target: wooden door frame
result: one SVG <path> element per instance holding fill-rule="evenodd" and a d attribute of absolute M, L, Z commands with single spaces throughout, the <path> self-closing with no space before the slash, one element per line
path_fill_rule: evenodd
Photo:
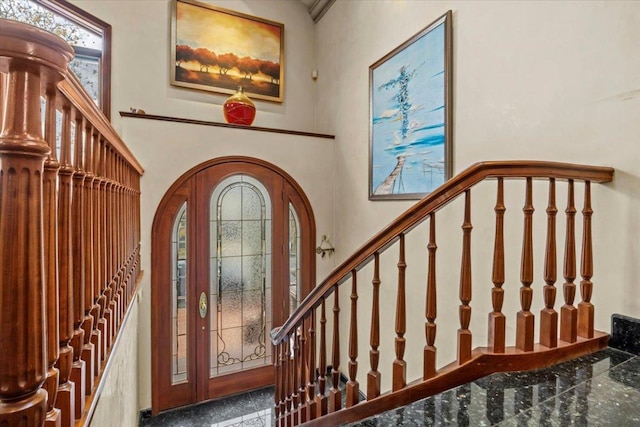
<path fill-rule="evenodd" d="M 185 384 L 184 390 L 180 389 L 179 396 L 170 396 L 162 390 L 171 387 L 170 366 L 160 352 L 172 343 L 160 342 L 162 332 L 162 320 L 170 316 L 170 292 L 163 288 L 171 274 L 171 248 L 165 238 L 172 228 L 180 205 L 189 198 L 198 196 L 195 192 L 196 175 L 210 168 L 223 165 L 231 171 L 227 176 L 242 174 L 244 169 L 249 166 L 256 166 L 281 177 L 283 182 L 282 197 L 271 193 L 273 207 L 280 202 L 287 213 L 290 202 L 297 212 L 301 230 L 301 299 L 305 298 L 315 285 L 316 276 L 315 261 L 315 242 L 316 238 L 315 221 L 311 204 L 299 184 L 287 173 L 279 167 L 260 159 L 241 156 L 227 156 L 206 161 L 192 168 L 179 177 L 166 192 L 157 208 L 152 225 L 151 248 L 151 307 L 152 391 L 152 413 L 194 402 L 201 397 L 202 393 L 196 394 L 196 388 L 193 383 Z M 274 280 L 278 280 L 276 274 L 288 281 L 288 269 L 281 272 L 273 272 Z M 280 319 L 272 313 L 272 326 L 276 327 L 287 318 Z M 190 351 L 189 366 L 195 366 L 195 353 Z M 284 221 L 282 232 L 288 234 L 288 221 Z M 195 213 L 191 214 L 187 206 L 187 216 L 193 219 Z M 194 369 L 189 369 L 188 376 L 194 376 Z M 189 330 L 194 331 L 193 325 L 188 325 Z M 218 396 L 209 394 L 209 398 Z"/>

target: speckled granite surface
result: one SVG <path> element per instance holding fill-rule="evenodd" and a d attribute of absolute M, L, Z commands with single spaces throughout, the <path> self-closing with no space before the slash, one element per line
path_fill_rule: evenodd
<path fill-rule="evenodd" d="M 527 372 L 494 374 L 437 395 L 415 402 L 410 405 L 375 416 L 349 425 L 354 426 L 518 426 L 593 426 L 640 427 L 640 356 L 609 348 L 547 369 Z M 274 426 L 273 413 L 273 387 L 236 396 L 172 411 L 141 420 L 140 426 L 187 427 Z"/>
<path fill-rule="evenodd" d="M 507 426 L 640 426 L 640 357 L 611 348 L 561 364 L 551 368 L 528 372 L 495 374 L 395 410 L 389 411 L 350 425 L 355 426 L 488 426 L 492 425 Z"/>
<path fill-rule="evenodd" d="M 147 427 L 207 427 L 274 426 L 273 415 L 273 397 L 274 391 L 273 386 L 263 389 L 219 400 L 213 401 L 165 412 L 156 416 L 142 419 L 139 425 Z"/>

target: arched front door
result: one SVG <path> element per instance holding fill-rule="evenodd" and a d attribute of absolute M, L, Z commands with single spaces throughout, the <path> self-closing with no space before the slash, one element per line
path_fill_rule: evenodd
<path fill-rule="evenodd" d="M 152 229 L 152 408 L 154 412 L 265 386 L 273 383 L 273 366 L 269 333 L 273 327 L 281 325 L 302 298 L 310 291 L 315 279 L 315 258 L 314 254 L 315 224 L 310 204 L 298 184 L 282 170 L 261 160 L 241 157 L 226 157 L 204 163 L 184 174 L 166 193 L 157 210 Z"/>

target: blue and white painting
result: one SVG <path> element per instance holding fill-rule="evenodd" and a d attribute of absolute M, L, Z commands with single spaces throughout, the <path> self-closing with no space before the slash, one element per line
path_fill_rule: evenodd
<path fill-rule="evenodd" d="M 415 198 L 430 192 L 445 181 L 447 174 L 445 129 L 446 123 L 445 56 L 445 21 L 441 20 L 439 24 L 399 51 L 379 65 L 374 64 L 371 68 L 371 147 L 370 198 L 400 198 L 405 195 Z"/>

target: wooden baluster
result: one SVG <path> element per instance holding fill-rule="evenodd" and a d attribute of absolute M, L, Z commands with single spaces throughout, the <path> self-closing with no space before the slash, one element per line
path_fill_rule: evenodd
<path fill-rule="evenodd" d="M 594 334 L 594 307 L 591 301 L 593 285 L 591 281 L 593 273 L 592 229 L 592 218 L 593 211 L 591 205 L 591 200 L 590 181 L 585 181 L 585 185 L 584 206 L 582 211 L 583 217 L 583 234 L 582 247 L 581 270 L 582 281 L 580 282 L 581 288 L 582 301 L 578 305 L 578 335 L 585 338 L 593 338 Z"/>
<path fill-rule="evenodd" d="M 319 417 L 327 414 L 328 409 L 328 405 L 326 393 L 326 375 L 327 371 L 326 358 L 326 325 L 327 321 L 326 317 L 325 300 L 323 297 L 321 304 L 320 333 L 319 369 L 318 386 L 318 393 L 315 398 L 317 406 L 317 416 Z"/>
<path fill-rule="evenodd" d="M 117 175 L 116 198 L 116 231 L 115 235 L 116 243 L 116 261 L 117 291 L 119 306 L 119 312 L 120 322 L 122 322 L 126 308 L 126 296 L 123 289 L 125 285 L 123 272 L 124 266 L 124 248 L 122 244 L 123 225 L 122 208 L 123 197 L 122 197 L 124 188 L 123 184 L 122 169 L 122 160 L 119 155 L 117 155 L 116 166 Z"/>
<path fill-rule="evenodd" d="M 46 346 L 45 291 L 43 237 L 43 208 L 42 177 L 44 165 L 49 149 L 42 136 L 40 113 L 40 69 L 20 60 L 9 60 L 8 81 L 0 142 L 0 256 L 4 263 L 9 261 L 11 268 L 0 268 L 0 324 L 2 328 L 0 335 L 0 347 L 3 352 L 0 370 L 0 426 L 24 425 L 43 425 L 47 406 L 47 393 L 41 387 L 46 375 L 47 359 Z M 0 48 L 0 56 L 5 56 L 5 30 L 3 21 L 3 42 Z"/>
<path fill-rule="evenodd" d="M 127 202 L 128 198 L 127 175 L 126 163 L 124 159 L 121 159 L 122 175 L 121 211 L 121 221 L 122 228 L 121 232 L 122 256 L 122 290 L 125 297 L 123 311 L 125 314 L 130 299 L 128 269 L 129 269 L 129 256 L 127 244 L 128 227 L 127 220 Z"/>
<path fill-rule="evenodd" d="M 406 306 L 405 283 L 406 264 L 405 257 L 405 236 L 401 233 L 399 237 L 399 260 L 397 265 L 398 269 L 398 287 L 396 309 L 395 327 L 396 331 L 395 346 L 396 359 L 394 360 L 392 368 L 392 390 L 396 391 L 406 387 L 406 361 L 404 361 L 405 341 L 404 335 L 406 331 Z"/>
<path fill-rule="evenodd" d="M 300 348 L 299 363 L 300 369 L 298 389 L 298 394 L 300 403 L 299 408 L 299 416 L 301 424 L 307 421 L 306 392 L 306 359 L 306 337 L 305 320 L 303 319 L 300 326 Z"/>
<path fill-rule="evenodd" d="M 340 310 L 339 303 L 339 284 L 335 284 L 334 290 L 333 325 L 332 363 L 331 377 L 332 385 L 329 394 L 329 412 L 335 412 L 341 409 L 341 391 L 339 387 L 340 375 L 339 367 L 340 357 L 339 326 L 339 314 Z"/>
<path fill-rule="evenodd" d="M 428 272 L 425 311 L 426 322 L 425 323 L 425 332 L 426 344 L 424 348 L 423 363 L 423 379 L 426 380 L 436 375 L 436 352 L 435 341 L 437 328 L 435 322 L 437 315 L 436 273 L 436 253 L 437 249 L 436 238 L 436 220 L 435 213 L 430 213 L 429 242 L 427 246 L 428 252 Z"/>
<path fill-rule="evenodd" d="M 461 327 L 458 331 L 458 364 L 463 364 L 471 359 L 472 334 L 469 328 L 471 317 L 471 308 L 469 304 L 472 298 L 471 252 L 471 233 L 472 229 L 471 218 L 471 199 L 470 190 L 465 190 L 465 208 L 464 221 L 462 226 L 463 234 L 463 241 L 460 284 L 459 297 L 461 301 L 459 308 L 459 314 Z"/>
<path fill-rule="evenodd" d="M 136 253 L 137 267 L 136 274 L 138 277 L 140 270 L 140 248 L 141 234 L 140 211 L 140 176 L 138 172 L 136 172 L 135 179 L 135 191 L 134 196 L 135 218 L 135 234 L 136 238 L 135 242 L 136 248 Z"/>
<path fill-rule="evenodd" d="M 120 326 L 122 317 L 120 286 L 118 272 L 119 274 L 119 219 L 118 215 L 119 187 L 119 181 L 118 158 L 117 154 L 114 149 L 112 153 L 113 176 L 112 189 L 112 199 L 110 212 L 112 215 L 111 221 L 112 257 L 112 272 L 111 285 L 113 289 L 113 300 L 115 305 L 116 323 L 116 333 Z"/>
<path fill-rule="evenodd" d="M 115 232 L 116 228 L 115 220 L 116 212 L 115 198 L 116 186 L 115 155 L 113 147 L 109 147 L 108 153 L 109 179 L 107 189 L 108 189 L 106 210 L 109 212 L 107 227 L 109 245 L 107 246 L 108 254 L 108 272 L 109 288 L 108 292 L 109 302 L 109 306 L 112 312 L 113 319 L 112 340 L 115 339 L 120 324 L 119 307 L 117 294 L 116 271 L 116 236 Z"/>
<path fill-rule="evenodd" d="M 134 273 L 133 269 L 135 260 L 134 244 L 133 240 L 134 232 L 133 227 L 134 223 L 133 219 L 132 210 L 133 203 L 132 202 L 133 193 L 132 184 L 132 171 L 129 165 L 127 165 L 127 171 L 128 175 L 127 180 L 128 181 L 127 188 L 127 214 L 129 227 L 127 235 L 128 239 L 129 254 L 129 265 L 128 267 L 129 271 L 128 275 L 129 297 L 129 302 L 131 299 L 134 287 L 134 282 L 133 277 Z"/>
<path fill-rule="evenodd" d="M 115 313 L 113 301 L 113 290 L 110 285 L 111 284 L 112 272 L 111 259 L 112 255 L 111 220 L 112 216 L 111 209 L 112 164 L 112 158 L 110 146 L 106 140 L 103 148 L 104 166 L 103 193 L 105 218 L 104 216 L 104 229 L 103 233 L 104 241 L 105 285 L 104 291 L 106 299 L 105 317 L 107 320 L 109 333 L 108 340 L 110 344 L 114 343 L 116 326 Z"/>
<path fill-rule="evenodd" d="M 93 200 L 92 187 L 95 176 L 93 173 L 92 132 L 91 124 L 85 118 L 84 141 L 84 163 L 85 175 L 83 184 L 84 202 L 84 234 L 83 245 L 84 267 L 85 307 L 85 319 L 83 326 L 85 329 L 85 348 L 90 349 L 92 360 L 90 375 L 87 376 L 86 389 L 87 395 L 93 394 L 94 380 L 99 374 L 100 361 L 99 354 L 100 353 L 99 342 L 96 331 L 97 322 L 96 309 L 94 305 L 93 270 Z"/>
<path fill-rule="evenodd" d="M 70 379 L 73 365 L 74 355 L 73 348 L 69 345 L 74 333 L 74 319 L 73 312 L 74 302 L 72 271 L 72 218 L 71 213 L 73 167 L 71 163 L 71 117 L 70 106 L 65 103 L 62 108 L 61 151 L 58 188 L 58 235 L 59 319 L 59 358 L 56 366 L 59 370 L 59 384 L 56 402 L 56 407 L 61 409 L 61 426 L 66 427 L 72 427 L 75 423 L 75 400 L 76 386 Z"/>
<path fill-rule="evenodd" d="M 47 376 L 43 388 L 48 392 L 47 406 L 46 425 L 50 427 L 57 427 L 61 426 L 60 410 L 54 407 L 57 394 L 59 379 L 59 370 L 55 367 L 59 353 L 59 314 L 58 309 L 59 301 L 58 292 L 57 244 L 58 172 L 60 165 L 57 159 L 56 146 L 56 95 L 54 83 L 49 83 L 46 92 L 45 119 L 45 139 L 49 146 L 50 152 L 44 164 L 43 185 L 43 202 L 45 270 L 47 343 Z"/>
<path fill-rule="evenodd" d="M 358 297 L 357 290 L 357 274 L 356 270 L 352 270 L 352 292 L 350 297 L 351 303 L 349 345 L 349 357 L 350 359 L 348 363 L 349 379 L 346 385 L 346 401 L 345 405 L 347 408 L 357 404 L 359 401 L 359 384 L 356 378 L 357 371 L 358 341 L 357 336 L 358 332 L 357 327 L 357 301 Z"/>
<path fill-rule="evenodd" d="M 120 222 L 119 212 L 120 192 L 120 181 L 119 158 L 116 151 L 114 153 L 114 175 L 113 198 L 113 206 L 112 210 L 113 218 L 113 225 L 112 232 L 114 256 L 114 274 L 113 278 L 114 284 L 114 300 L 117 306 L 116 312 L 117 316 L 118 330 L 124 313 L 122 309 L 123 305 L 120 284 L 121 284 L 120 275 Z"/>
<path fill-rule="evenodd" d="M 561 308 L 560 335 L 560 340 L 571 343 L 576 342 L 577 338 L 577 310 L 573 305 L 577 286 L 573 283 L 576 277 L 575 231 L 575 216 L 576 212 L 574 198 L 574 181 L 570 179 L 568 182 L 568 196 L 567 207 L 565 211 L 567 220 L 566 229 L 565 249 L 564 260 L 564 274 L 565 282 L 563 286 L 563 292 L 565 303 Z"/>
<path fill-rule="evenodd" d="M 526 186 L 525 205 L 523 209 L 524 215 L 524 230 L 521 269 L 521 282 L 523 286 L 520 289 L 520 297 L 522 310 L 517 313 L 516 338 L 516 347 L 523 351 L 533 351 L 534 337 L 534 326 L 535 316 L 530 310 L 532 299 L 532 292 L 531 285 L 533 281 L 533 216 L 534 208 L 532 204 L 532 178 L 528 177 L 526 181 Z"/>
<path fill-rule="evenodd" d="M 299 425 L 299 407 L 300 401 L 298 393 L 298 383 L 299 363 L 300 359 L 299 355 L 300 351 L 299 342 L 299 335 L 298 328 L 294 328 L 292 339 L 293 340 L 292 371 L 292 380 L 291 384 L 293 421 L 293 425 Z"/>
<path fill-rule="evenodd" d="M 310 421 L 317 417 L 317 405 L 315 399 L 316 360 L 315 358 L 316 354 L 316 338 L 315 334 L 316 320 L 316 314 L 315 316 L 316 308 L 312 309 L 309 325 L 309 334 L 308 357 L 309 362 L 308 369 L 307 400 L 307 416 Z"/>
<path fill-rule="evenodd" d="M 118 255 L 117 259 L 118 265 L 118 282 L 119 286 L 118 290 L 120 307 L 120 316 L 122 322 L 127 306 L 126 283 L 126 250 L 124 240 L 126 225 L 125 227 L 124 206 L 125 193 L 124 178 L 124 163 L 122 158 L 118 154 L 118 183 L 117 206 L 117 227 L 116 236 L 118 243 Z"/>
<path fill-rule="evenodd" d="M 107 226 L 108 222 L 108 163 L 107 152 L 108 154 L 107 142 L 101 138 L 99 142 L 99 146 L 101 162 L 100 185 L 99 189 L 101 210 L 99 230 L 100 230 L 100 239 L 101 243 L 100 248 L 101 272 L 101 300 L 103 316 L 106 328 L 104 333 L 107 350 L 111 348 L 113 340 L 113 314 L 109 305 L 110 301 L 109 288 L 109 263 L 108 259 L 109 255 L 108 246 L 108 230 Z"/>
<path fill-rule="evenodd" d="M 80 419 L 84 411 L 87 378 L 91 378 L 93 369 L 91 359 L 85 352 L 84 344 L 87 339 L 83 326 L 85 307 L 85 290 L 83 285 L 84 275 L 84 260 L 82 251 L 84 239 L 84 199 L 83 188 L 84 174 L 83 156 L 82 117 L 76 109 L 75 114 L 74 141 L 74 167 L 72 197 L 72 253 L 73 259 L 72 263 L 73 269 L 74 334 L 71 344 L 74 351 L 74 366 L 71 379 L 75 384 L 76 390 L 75 413 L 76 419 Z"/>
<path fill-rule="evenodd" d="M 130 236 L 129 229 L 130 225 L 129 218 L 129 173 L 127 165 L 123 158 L 122 162 L 123 174 L 122 212 L 123 224 L 122 245 L 123 243 L 123 258 L 124 262 L 123 269 L 123 276 L 124 280 L 123 285 L 123 290 L 125 297 L 125 313 L 129 303 L 131 294 L 130 269 L 132 261 L 128 237 Z"/>
<path fill-rule="evenodd" d="M 492 281 L 494 285 L 492 292 L 492 303 L 493 311 L 489 313 L 488 346 L 490 351 L 494 353 L 504 353 L 505 349 L 505 341 L 506 319 L 502 311 L 504 296 L 504 291 L 502 288 L 505 280 L 504 267 L 504 216 L 506 209 L 504 203 L 504 186 L 503 177 L 498 178 L 497 200 L 494 210 L 496 214 L 496 219 L 493 262 Z"/>
<path fill-rule="evenodd" d="M 0 71 L 0 125 L 2 125 L 4 111 L 7 100 L 8 76 L 5 72 Z M 0 128 L 0 133 L 2 130 Z"/>
<path fill-rule="evenodd" d="M 101 189 L 103 166 L 102 152 L 100 143 L 101 139 L 101 135 L 94 128 L 93 139 L 94 173 L 93 187 L 92 190 L 94 202 L 93 233 L 94 239 L 93 258 L 94 270 L 94 300 L 97 307 L 97 329 L 100 340 L 100 359 L 104 361 L 107 353 L 107 324 L 104 317 L 105 299 L 102 290 L 103 276 L 104 278 L 103 266 L 104 254 L 102 250 L 102 218 L 104 211 L 104 206 L 102 202 Z"/>
<path fill-rule="evenodd" d="M 286 410 L 285 414 L 286 418 L 286 426 L 293 426 L 293 399 L 293 375 L 294 367 L 292 349 L 291 350 L 293 336 L 286 335 L 286 341 L 285 345 L 286 347 L 285 351 L 286 367 L 287 371 L 286 384 Z"/>
<path fill-rule="evenodd" d="M 87 285 L 90 289 L 90 294 L 87 300 L 91 308 L 90 314 L 93 319 L 91 334 L 91 342 L 94 347 L 94 353 L 95 373 L 97 377 L 100 373 L 100 367 L 102 364 L 104 350 L 102 347 L 102 336 L 98 327 L 98 323 L 100 320 L 100 306 L 98 303 L 99 294 L 97 290 L 97 265 L 99 261 L 97 257 L 95 239 L 96 241 L 96 203 L 97 199 L 96 188 L 95 160 L 96 138 L 97 132 L 87 121 L 86 128 L 87 147 L 91 147 L 87 150 L 87 176 L 84 181 L 87 189 L 89 203 L 87 203 L 87 235 L 91 237 L 87 239 L 86 245 L 89 249 L 89 267 L 91 275 L 87 270 Z"/>
<path fill-rule="evenodd" d="M 367 400 L 371 400 L 380 395 L 381 383 L 381 375 L 378 369 L 379 360 L 380 328 L 379 288 L 381 283 L 379 271 L 379 252 L 374 253 L 374 273 L 372 281 L 373 291 L 373 302 L 371 322 L 370 341 L 370 359 L 371 369 L 367 375 Z"/>
<path fill-rule="evenodd" d="M 272 347 L 272 351 L 275 376 L 274 381 L 274 415 L 276 427 L 281 427 L 280 418 L 280 402 L 281 380 L 281 359 L 280 357 L 281 345 L 277 344 Z"/>
<path fill-rule="evenodd" d="M 545 255 L 544 279 L 546 284 L 543 291 L 545 306 L 540 313 L 540 344 L 549 348 L 557 347 L 558 323 L 558 314 L 554 309 L 556 297 L 556 291 L 555 284 L 557 277 L 556 229 L 556 219 L 557 211 L 556 202 L 555 179 L 550 177 L 549 184 L 549 200 L 547 210 L 547 235 Z"/>
<path fill-rule="evenodd" d="M 279 352 L 280 362 L 280 372 L 281 370 L 280 379 L 279 406 L 280 406 L 280 426 L 286 426 L 286 407 L 287 385 L 287 377 L 288 373 L 286 355 L 285 351 L 288 344 L 287 339 L 279 344 L 280 348 L 280 354 Z"/>

